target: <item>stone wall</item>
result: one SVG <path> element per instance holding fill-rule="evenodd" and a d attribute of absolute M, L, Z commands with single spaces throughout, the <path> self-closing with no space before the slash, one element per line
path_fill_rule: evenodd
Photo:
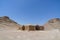
<path fill-rule="evenodd" d="M 23 25 L 22 28 L 22 30 L 27 30 L 31 31 L 40 30 L 44 30 L 44 27 L 43 26 L 35 25 L 36 26 L 30 25 Z"/>

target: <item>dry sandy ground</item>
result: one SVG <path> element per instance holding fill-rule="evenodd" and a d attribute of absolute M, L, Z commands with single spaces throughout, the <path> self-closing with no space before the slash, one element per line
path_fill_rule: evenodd
<path fill-rule="evenodd" d="M 0 40 L 60 40 L 60 34 L 59 30 L 55 30 L 45 31 L 20 31 L 14 30 L 12 31 L 0 31 Z"/>

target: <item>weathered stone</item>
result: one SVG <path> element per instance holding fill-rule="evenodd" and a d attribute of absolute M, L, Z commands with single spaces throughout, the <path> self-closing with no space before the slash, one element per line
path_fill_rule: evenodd
<path fill-rule="evenodd" d="M 31 25 L 26 25 L 24 26 L 23 24 L 22 29 L 23 30 L 28 30 L 26 31 L 33 30 L 31 31 L 35 30 L 35 27 Z"/>
<path fill-rule="evenodd" d="M 44 26 L 40 26 L 40 30 L 44 30 Z"/>

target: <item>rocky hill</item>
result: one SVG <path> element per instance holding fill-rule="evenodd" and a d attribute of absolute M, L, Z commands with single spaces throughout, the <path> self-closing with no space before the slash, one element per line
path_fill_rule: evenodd
<path fill-rule="evenodd" d="M 8 17 L 6 16 L 2 16 L 4 17 L 0 17 L 0 30 L 15 30 L 19 29 L 21 25 L 17 24 L 16 22 L 12 20 Z"/>
<path fill-rule="evenodd" d="M 54 18 L 50 20 L 45 24 L 44 23 L 45 30 L 57 29 L 60 29 L 60 18 Z"/>

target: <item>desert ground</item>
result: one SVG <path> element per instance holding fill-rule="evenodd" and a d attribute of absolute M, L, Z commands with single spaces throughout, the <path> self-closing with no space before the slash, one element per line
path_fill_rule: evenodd
<path fill-rule="evenodd" d="M 15 30 L 7 30 L 9 31 L 5 30 L 0 31 L 0 40 L 60 40 L 60 33 L 58 29 L 53 29 L 55 30 L 43 31 L 27 31 Z"/>

